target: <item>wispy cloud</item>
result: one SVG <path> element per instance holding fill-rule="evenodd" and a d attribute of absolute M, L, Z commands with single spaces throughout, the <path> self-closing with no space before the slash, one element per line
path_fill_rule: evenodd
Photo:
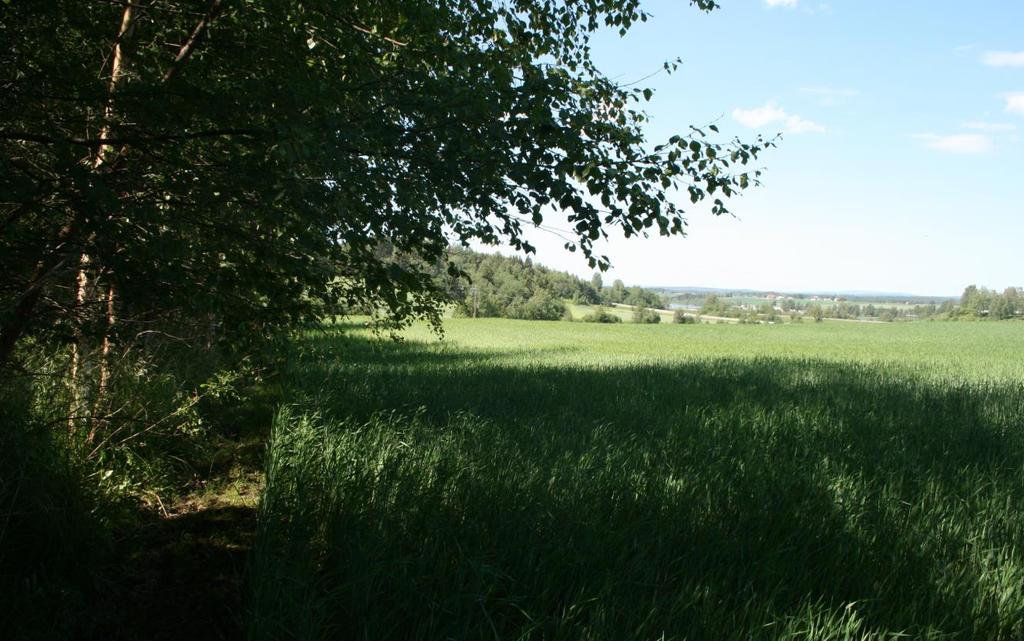
<path fill-rule="evenodd" d="M 1024 93 L 1011 93 L 1005 95 L 1006 103 L 1006 112 L 1019 115 L 1024 115 Z"/>
<path fill-rule="evenodd" d="M 914 135 L 914 138 L 919 139 L 926 148 L 949 153 L 974 155 L 988 153 L 995 147 L 988 136 L 977 134 L 963 134 L 939 135 L 932 133 Z"/>
<path fill-rule="evenodd" d="M 995 133 L 1013 132 L 1017 129 L 1016 125 L 1009 123 L 997 123 L 981 121 L 970 121 L 962 124 L 963 128 L 976 131 Z"/>
<path fill-rule="evenodd" d="M 988 51 L 983 54 L 982 59 L 983 64 L 994 67 L 1024 67 L 1024 51 L 1015 52 L 1007 51 Z"/>
<path fill-rule="evenodd" d="M 822 125 L 813 121 L 794 115 L 789 115 L 785 121 L 785 127 L 787 132 L 796 134 L 805 133 L 822 133 L 826 132 L 826 128 Z"/>
<path fill-rule="evenodd" d="M 794 8 L 798 5 L 798 0 L 764 0 L 765 4 L 770 7 L 779 7 Z"/>
<path fill-rule="evenodd" d="M 819 103 L 823 106 L 833 106 L 845 98 L 849 98 L 859 95 L 859 91 L 853 89 L 824 86 L 809 86 L 800 88 L 801 92 L 817 97 Z"/>
<path fill-rule="evenodd" d="M 734 109 L 732 113 L 733 118 L 742 125 L 751 128 L 762 128 L 775 123 L 781 123 L 786 132 L 795 134 L 804 133 L 824 133 L 827 129 L 822 125 L 815 122 L 787 112 L 772 101 L 763 106 L 750 109 Z"/>

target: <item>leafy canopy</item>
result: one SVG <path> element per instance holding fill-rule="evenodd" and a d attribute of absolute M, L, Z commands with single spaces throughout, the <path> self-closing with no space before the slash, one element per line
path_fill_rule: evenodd
<path fill-rule="evenodd" d="M 75 318 L 74 282 L 84 253 L 92 277 L 116 284 L 122 324 L 137 320 L 188 323 L 215 317 L 224 328 L 260 330 L 317 317 L 339 303 L 375 307 L 398 319 L 435 314 L 440 296 L 433 273 L 451 244 L 504 242 L 531 253 L 523 231 L 562 209 L 573 229 L 565 245 L 602 270 L 610 263 L 594 246 L 613 227 L 627 235 L 684 233 L 684 210 L 666 191 L 678 186 L 693 204 L 709 198 L 714 214 L 727 212 L 723 199 L 755 182 L 758 173 L 744 169 L 770 141 L 715 143 L 716 127 L 692 128 L 654 147 L 644 139 L 642 105 L 651 91 L 617 84 L 603 75 L 590 58 L 589 38 L 598 28 L 625 30 L 649 17 L 637 0 L 389 0 L 370 2 L 267 0 L 56 0 L 46 3 L 7 1 L 0 22 L 0 209 L 0 305 L 5 339 L 68 326 Z M 704 12 L 716 7 L 712 0 L 692 0 Z M 121 74 L 111 81 L 114 58 L 120 56 Z"/>

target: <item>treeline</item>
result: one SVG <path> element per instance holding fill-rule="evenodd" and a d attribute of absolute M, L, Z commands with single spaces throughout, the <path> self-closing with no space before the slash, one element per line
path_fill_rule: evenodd
<path fill-rule="evenodd" d="M 871 304 L 861 305 L 842 302 L 823 309 L 824 316 L 834 318 L 863 318 L 883 320 L 918 320 L 922 319 L 953 320 L 966 319 L 999 320 L 1019 319 L 1024 318 L 1024 289 L 1017 287 L 1007 287 L 1002 293 L 974 285 L 970 285 L 964 290 L 959 302 L 947 300 L 939 304 L 925 304 L 908 307 L 888 307 Z M 813 304 L 807 308 L 808 312 L 812 311 Z"/>
<path fill-rule="evenodd" d="M 702 315 L 736 318 L 741 321 L 777 321 L 786 316 L 793 320 L 804 317 L 818 321 L 828 319 L 892 321 L 901 320 L 914 320 L 949 317 L 956 313 L 956 304 L 951 301 L 946 301 L 939 305 L 929 303 L 910 307 L 877 305 L 873 303 L 861 304 L 844 301 L 833 303 L 787 298 L 774 302 L 766 302 L 756 306 L 730 304 L 727 300 L 713 294 L 706 297 L 700 309 Z"/>
<path fill-rule="evenodd" d="M 1024 318 L 1024 288 L 1016 287 L 1008 287 L 1001 293 L 982 287 L 970 285 L 963 292 L 959 306 L 951 316 L 955 318 L 965 317 L 1000 320 L 1019 318 Z"/>
<path fill-rule="evenodd" d="M 941 305 L 931 304 L 915 305 L 911 307 L 906 307 L 877 305 L 873 303 L 863 304 L 844 302 L 826 306 L 816 303 L 809 304 L 803 309 L 806 315 L 814 317 L 831 318 L 853 320 L 860 319 L 886 321 L 905 320 L 916 320 L 941 317 L 948 314 L 956 307 L 952 301 L 944 301 Z"/>
<path fill-rule="evenodd" d="M 736 318 L 741 320 L 774 321 L 786 315 L 793 319 L 804 317 L 816 320 L 831 319 L 892 321 L 903 320 L 953 320 L 968 319 L 993 320 L 1024 319 L 1024 289 L 1017 287 L 1008 287 L 1002 293 L 972 284 L 965 289 L 959 301 L 945 300 L 940 303 L 926 303 L 914 305 L 890 305 L 844 301 L 822 301 L 788 297 L 762 303 L 756 306 L 732 304 L 728 298 L 711 294 L 705 297 L 699 311 L 703 315 Z"/>
<path fill-rule="evenodd" d="M 664 308 L 664 302 L 658 294 L 640 287 L 626 287 L 621 280 L 615 280 L 610 287 L 604 287 L 600 274 L 596 274 L 588 281 L 568 273 L 554 270 L 536 264 L 529 258 L 482 253 L 460 248 L 451 248 L 449 260 L 464 273 L 464 277 L 450 280 L 448 287 L 458 315 L 469 317 L 495 317 L 532 320 L 555 320 L 572 318 L 566 302 L 585 305 L 604 305 L 625 304 L 642 308 Z"/>

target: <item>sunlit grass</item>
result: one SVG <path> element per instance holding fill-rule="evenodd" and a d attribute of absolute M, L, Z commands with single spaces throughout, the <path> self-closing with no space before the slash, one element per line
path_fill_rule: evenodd
<path fill-rule="evenodd" d="M 448 322 L 443 343 L 422 327 L 409 331 L 405 345 L 378 341 L 360 330 L 333 328 L 300 341 L 286 376 L 292 401 L 277 417 L 253 571 L 249 633 L 252 638 L 486 639 L 1020 639 L 1024 626 L 1024 323 L 735 326 L 651 326 L 463 320 Z"/>

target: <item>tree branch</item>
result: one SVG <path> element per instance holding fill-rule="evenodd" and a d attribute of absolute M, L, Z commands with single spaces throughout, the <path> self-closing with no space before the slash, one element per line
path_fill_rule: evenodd
<path fill-rule="evenodd" d="M 178 134 L 159 134 L 135 136 L 90 138 L 70 137 L 62 138 L 20 131 L 8 131 L 0 130 L 0 140 L 7 140 L 19 142 L 32 142 L 42 144 L 68 144 L 87 147 L 101 147 L 107 145 L 118 145 L 141 144 L 149 142 L 172 142 L 206 138 L 239 136 L 252 137 L 268 134 L 269 130 L 249 129 L 233 129 L 229 128 L 197 131 Z"/>
<path fill-rule="evenodd" d="M 179 71 L 182 66 L 191 56 L 196 46 L 204 35 L 210 22 L 212 22 L 219 14 L 223 5 L 222 0 L 211 0 L 210 4 L 206 13 L 198 22 L 192 31 L 189 37 L 179 50 L 171 66 L 164 75 L 162 79 L 165 83 L 170 81 Z"/>

